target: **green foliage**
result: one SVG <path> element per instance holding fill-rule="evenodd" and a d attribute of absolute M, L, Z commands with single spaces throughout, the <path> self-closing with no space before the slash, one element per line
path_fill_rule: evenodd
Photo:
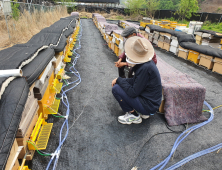
<path fill-rule="evenodd" d="M 130 15 L 130 10 L 128 8 L 124 8 L 124 11 L 126 15 Z"/>
<path fill-rule="evenodd" d="M 209 30 L 217 32 L 222 33 L 222 23 L 212 23 L 208 21 L 204 22 L 204 23 L 202 27 L 202 29 L 207 30 Z"/>
<path fill-rule="evenodd" d="M 74 11 L 76 11 L 76 6 L 74 5 L 72 6 L 67 6 L 67 11 L 69 14 Z"/>
<path fill-rule="evenodd" d="M 154 17 L 156 10 L 158 10 L 159 9 L 160 1 L 156 0 L 145 0 L 144 5 L 144 6 L 147 10 L 146 14 L 150 17 L 153 18 L 154 18 Z"/>
<path fill-rule="evenodd" d="M 179 7 L 177 11 L 177 12 L 182 20 L 186 18 L 189 18 L 187 19 L 191 18 L 192 14 L 197 12 L 199 10 L 198 1 L 196 0 L 181 0 L 180 5 L 179 3 Z"/>
<path fill-rule="evenodd" d="M 180 2 L 180 0 L 159 0 L 160 4 L 159 8 L 165 10 L 176 10 L 177 9 Z"/>
<path fill-rule="evenodd" d="M 218 11 L 222 10 L 221 9 L 220 6 L 217 10 Z"/>
<path fill-rule="evenodd" d="M 204 24 L 206 26 L 210 26 L 211 24 L 211 22 L 209 21 L 205 21 Z"/>
<path fill-rule="evenodd" d="M 20 15 L 19 5 L 20 7 L 19 3 L 15 3 L 11 2 L 12 13 L 12 17 L 16 20 L 18 20 Z M 16 2 L 18 1 L 13 1 Z"/>
<path fill-rule="evenodd" d="M 144 5 L 144 0 L 129 0 L 125 1 L 124 5 L 125 3 L 125 5 L 129 10 L 130 15 L 137 16 L 135 15 L 140 15 L 141 10 L 140 10 Z"/>

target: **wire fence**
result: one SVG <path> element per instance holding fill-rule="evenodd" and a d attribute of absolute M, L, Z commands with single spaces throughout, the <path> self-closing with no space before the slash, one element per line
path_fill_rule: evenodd
<path fill-rule="evenodd" d="M 57 20 L 61 19 L 60 18 L 68 15 L 66 7 L 61 5 L 54 5 L 50 3 L 35 4 L 29 3 L 9 1 L 0 1 L 0 48 L 4 48 L 4 46 L 8 46 L 10 44 L 12 45 L 16 43 L 22 43 L 28 40 L 33 35 L 43 28 L 49 26 Z M 21 37 L 17 36 L 19 35 L 23 36 Z"/>

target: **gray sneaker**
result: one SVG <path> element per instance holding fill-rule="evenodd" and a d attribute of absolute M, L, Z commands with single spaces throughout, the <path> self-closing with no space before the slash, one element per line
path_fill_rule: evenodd
<path fill-rule="evenodd" d="M 147 115 L 144 115 L 140 114 L 140 115 L 143 119 L 147 119 L 151 116 Z"/>
<path fill-rule="evenodd" d="M 127 112 L 125 115 L 121 116 L 118 117 L 118 121 L 123 124 L 132 124 L 133 123 L 138 124 L 142 122 L 142 120 L 139 114 L 139 116 L 136 116 L 132 114 Z"/>
<path fill-rule="evenodd" d="M 147 115 L 143 115 L 135 110 L 140 116 L 140 117 L 144 119 L 147 119 L 151 116 Z"/>

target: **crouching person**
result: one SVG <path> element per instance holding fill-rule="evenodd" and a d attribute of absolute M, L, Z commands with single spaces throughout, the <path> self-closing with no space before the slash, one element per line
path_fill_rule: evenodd
<path fill-rule="evenodd" d="M 135 36 L 128 39 L 127 40 L 124 47 L 126 55 L 126 60 L 128 65 L 132 66 L 135 74 L 133 78 L 126 78 L 118 77 L 112 81 L 112 92 L 119 104 L 122 109 L 126 114 L 118 117 L 118 121 L 123 124 L 129 124 L 133 123 L 138 124 L 142 122 L 142 118 L 149 118 L 149 116 L 154 114 L 158 110 L 161 103 L 162 95 L 162 89 L 160 75 L 158 70 L 153 60 L 152 59 L 154 55 L 154 50 L 150 42 L 142 37 Z"/>

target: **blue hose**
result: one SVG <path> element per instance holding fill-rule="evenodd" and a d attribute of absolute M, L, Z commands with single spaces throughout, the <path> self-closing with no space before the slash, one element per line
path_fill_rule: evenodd
<path fill-rule="evenodd" d="M 210 118 L 208 120 L 204 122 L 189 128 L 179 135 L 179 136 L 176 140 L 170 153 L 168 157 L 160 163 L 154 167 L 152 168 L 150 169 L 153 170 L 154 170 L 158 168 L 160 169 L 158 170 L 162 170 L 166 165 L 169 161 L 171 157 L 176 150 L 179 145 L 190 133 L 199 128 L 207 124 L 212 121 L 214 117 L 214 113 L 212 108 L 205 100 L 204 103 L 210 110 L 210 114 L 211 112 Z"/>
<path fill-rule="evenodd" d="M 72 61 L 72 66 L 69 68 L 70 72 L 74 74 L 78 79 L 70 83 L 68 83 L 68 85 L 76 83 L 74 86 L 70 87 L 72 88 L 66 89 L 64 92 L 63 88 L 66 87 L 67 87 L 67 85 L 63 85 L 61 90 L 62 96 L 62 102 L 66 107 L 67 108 L 66 113 L 66 118 L 60 130 L 59 143 L 59 145 L 52 156 L 47 166 L 46 170 L 48 170 L 54 159 L 55 158 L 54 164 L 53 166 L 53 170 L 55 170 L 58 160 L 62 145 L 63 145 L 68 135 L 69 131 L 68 119 L 70 111 L 70 108 L 68 99 L 66 93 L 67 92 L 71 90 L 77 86 L 81 83 L 81 78 L 79 73 L 75 68 L 74 66 L 76 65 L 77 61 L 80 56 L 76 51 L 77 50 L 81 48 L 80 40 L 82 35 L 82 29 L 81 20 L 80 22 L 80 26 L 79 41 L 79 47 L 73 50 L 73 51 L 76 55 L 76 56 L 73 62 Z M 66 125 L 66 132 L 64 137 L 62 140 L 62 135 L 63 129 Z M 79 82 L 77 83 L 75 82 Z"/>
<path fill-rule="evenodd" d="M 173 170 L 192 160 L 199 157 L 209 153 L 213 152 L 222 148 L 222 143 L 219 144 L 212 147 L 199 152 L 189 156 L 185 158 L 179 162 L 166 169 L 167 170 Z M 212 107 L 206 102 L 203 104 L 207 105 L 207 106 L 210 110 L 211 115 L 215 114 L 214 113 Z"/>

